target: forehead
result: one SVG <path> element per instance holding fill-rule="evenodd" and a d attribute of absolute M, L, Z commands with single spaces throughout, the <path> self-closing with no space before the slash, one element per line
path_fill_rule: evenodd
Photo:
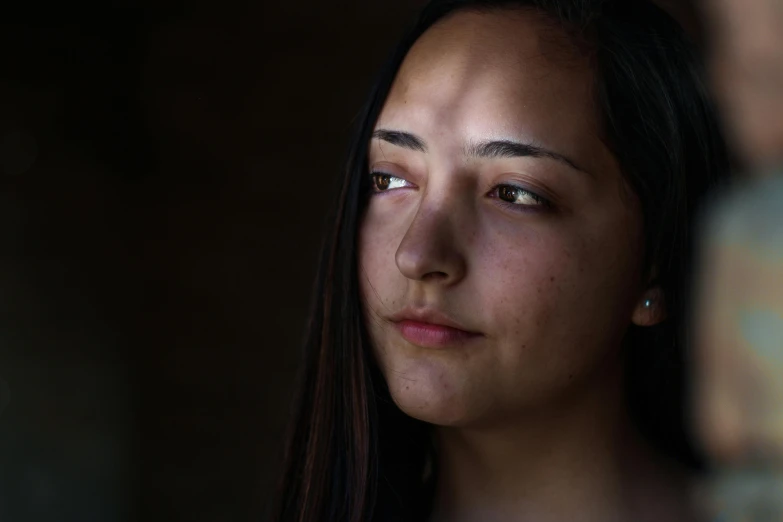
<path fill-rule="evenodd" d="M 432 136 L 447 129 L 458 130 L 473 137 L 528 138 L 573 150 L 564 152 L 576 153 L 587 135 L 598 135 L 593 99 L 593 75 L 589 60 L 572 42 L 563 29 L 543 15 L 531 10 L 500 10 L 488 12 L 459 11 L 440 21 L 422 35 L 407 55 L 396 77 L 376 127 L 396 128 Z"/>
<path fill-rule="evenodd" d="M 589 73 L 584 55 L 559 24 L 539 10 L 518 8 L 481 11 L 458 11 L 437 22 L 416 41 L 403 62 L 399 76 L 404 77 L 418 76 L 426 72 L 434 72 L 433 67 L 440 71 L 449 70 L 453 73 L 502 72 L 507 73 L 518 72 L 522 69 L 535 69 L 539 72 L 572 69 L 572 73 Z"/>

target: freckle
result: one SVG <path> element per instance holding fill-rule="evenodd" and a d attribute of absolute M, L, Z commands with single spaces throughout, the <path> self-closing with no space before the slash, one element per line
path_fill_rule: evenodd
<path fill-rule="evenodd" d="M 569 374 L 568 379 L 571 380 L 573 379 L 573 374 Z"/>
<path fill-rule="evenodd" d="M 554 277 L 550 277 L 550 281 L 553 282 L 555 281 L 555 278 Z"/>
<path fill-rule="evenodd" d="M 407 384 L 405 388 L 407 391 L 409 388 L 409 387 Z"/>

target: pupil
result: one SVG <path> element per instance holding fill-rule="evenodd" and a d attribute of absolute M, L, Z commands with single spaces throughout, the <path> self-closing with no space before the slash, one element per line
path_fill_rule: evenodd
<path fill-rule="evenodd" d="M 514 202 L 517 198 L 516 189 L 508 186 L 505 186 L 500 188 L 499 194 L 501 198 L 510 202 Z"/>
<path fill-rule="evenodd" d="M 378 188 L 384 190 L 389 187 L 390 183 L 390 176 L 388 175 L 381 174 L 376 176 L 376 182 L 378 186 Z"/>

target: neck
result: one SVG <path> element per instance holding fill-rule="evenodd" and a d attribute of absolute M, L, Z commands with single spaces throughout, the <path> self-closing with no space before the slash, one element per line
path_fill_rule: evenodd
<path fill-rule="evenodd" d="M 622 401 L 622 373 L 615 370 L 609 379 L 605 374 L 591 386 L 583 387 L 555 404 L 490 427 L 474 428 L 438 427 L 434 433 L 438 454 L 438 484 L 435 499 L 433 521 L 535 521 L 539 522 L 580 521 L 620 522 L 630 520 L 687 520 L 686 488 L 675 468 L 664 465 L 631 426 Z"/>

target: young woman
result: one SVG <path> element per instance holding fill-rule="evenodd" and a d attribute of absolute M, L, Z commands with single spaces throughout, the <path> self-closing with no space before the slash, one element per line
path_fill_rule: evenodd
<path fill-rule="evenodd" d="M 702 465 L 687 435 L 684 372 L 690 231 L 693 217 L 704 195 L 727 171 L 726 154 L 694 54 L 676 23 L 650 3 L 631 0 L 434 0 L 426 6 L 383 70 L 359 119 L 322 255 L 307 341 L 300 393 L 292 427 L 276 519 L 280 521 L 693 521 L 687 485 Z"/>

